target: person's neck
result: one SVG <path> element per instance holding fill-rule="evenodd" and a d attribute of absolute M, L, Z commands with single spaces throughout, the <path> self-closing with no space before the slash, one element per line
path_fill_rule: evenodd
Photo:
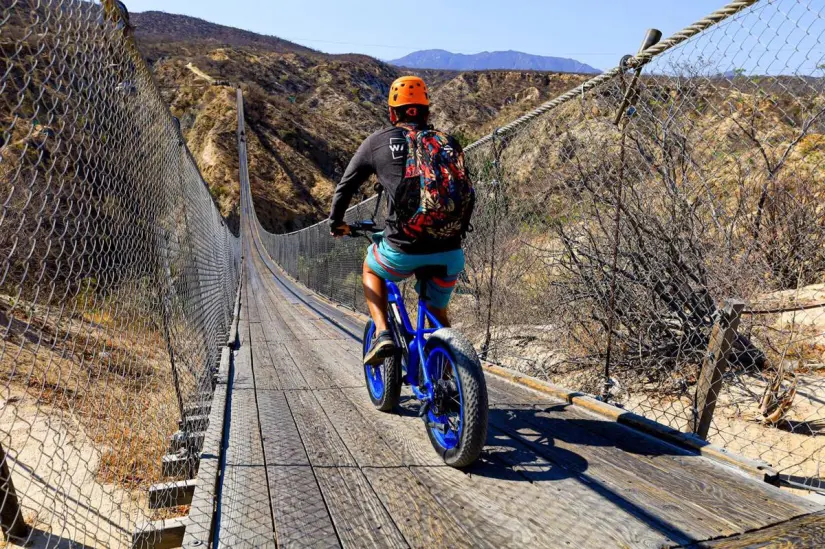
<path fill-rule="evenodd" d="M 396 122 L 394 125 L 397 127 L 410 127 L 416 129 L 427 128 L 429 124 L 425 123 L 414 122 L 408 121 L 403 122 Z"/>

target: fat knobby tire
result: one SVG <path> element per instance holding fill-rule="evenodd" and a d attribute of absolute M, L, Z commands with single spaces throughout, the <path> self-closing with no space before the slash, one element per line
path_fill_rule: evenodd
<path fill-rule="evenodd" d="M 370 381 L 367 374 L 367 367 L 363 366 L 366 388 L 369 396 L 375 408 L 383 412 L 390 412 L 397 406 L 400 400 L 401 384 L 401 361 L 400 352 L 396 352 L 393 356 L 385 360 L 382 367 L 382 373 L 384 384 L 384 390 L 381 398 L 377 399 L 374 397 L 370 388 Z M 374 322 L 371 320 L 366 323 L 362 340 L 364 349 L 366 349 L 368 342 L 368 338 Z"/>
<path fill-rule="evenodd" d="M 448 466 L 459 468 L 467 467 L 476 461 L 482 450 L 486 441 L 488 425 L 488 399 L 486 383 L 478 356 L 473 346 L 461 333 L 446 327 L 434 333 L 427 342 L 427 351 L 437 346 L 447 351 L 453 361 L 461 388 L 463 404 L 462 415 L 463 428 L 461 438 L 455 448 L 446 450 L 440 446 L 429 427 L 427 432 L 433 446 Z"/>

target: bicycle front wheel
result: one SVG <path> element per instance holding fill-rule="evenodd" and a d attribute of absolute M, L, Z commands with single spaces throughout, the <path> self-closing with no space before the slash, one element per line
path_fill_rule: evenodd
<path fill-rule="evenodd" d="M 451 329 L 440 329 L 429 338 L 425 349 L 426 365 L 434 385 L 434 401 L 428 412 L 427 421 L 427 432 L 434 449 L 440 454 L 447 465 L 458 468 L 466 467 L 475 462 L 482 450 L 486 440 L 488 424 L 488 401 L 486 384 L 479 359 L 471 343 L 460 333 Z"/>

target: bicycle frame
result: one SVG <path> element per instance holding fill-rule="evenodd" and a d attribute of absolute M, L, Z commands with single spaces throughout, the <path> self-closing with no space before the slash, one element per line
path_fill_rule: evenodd
<path fill-rule="evenodd" d="M 401 291 L 395 283 L 386 280 L 389 307 L 392 313 L 394 323 L 397 329 L 404 333 L 397 333 L 398 343 L 402 348 L 405 355 L 407 364 L 405 380 L 410 386 L 416 398 L 422 401 L 432 401 L 433 395 L 433 387 L 430 373 L 426 367 L 424 349 L 426 342 L 425 336 L 433 333 L 443 326 L 428 309 L 424 298 L 419 296 L 417 324 L 414 330 L 410 320 Z M 426 328 L 427 318 L 435 328 Z M 424 391 L 421 390 L 420 376 L 423 372 L 423 385 Z"/>
<path fill-rule="evenodd" d="M 427 306 L 427 292 L 430 278 L 437 279 L 445 269 L 440 265 L 417 268 L 414 273 L 419 283 L 419 292 L 416 325 L 412 324 L 402 293 L 397 284 L 385 279 L 383 283 L 387 293 L 387 323 L 396 347 L 390 360 L 384 359 L 382 364 L 364 364 L 365 380 L 373 405 L 383 412 L 389 412 L 400 403 L 400 392 L 403 384 L 409 385 L 415 399 L 421 404 L 417 414 L 424 422 L 432 446 L 450 467 L 464 467 L 474 462 L 482 449 L 487 428 L 487 394 L 481 366 L 474 353 L 465 350 L 472 345 L 461 334 L 448 332 L 435 336 L 444 326 Z M 376 244 L 374 221 L 349 224 L 349 235 L 364 236 Z M 364 328 L 363 351 L 365 358 L 376 335 L 376 324 L 371 320 Z M 465 401 L 465 383 L 470 385 L 470 398 Z"/>

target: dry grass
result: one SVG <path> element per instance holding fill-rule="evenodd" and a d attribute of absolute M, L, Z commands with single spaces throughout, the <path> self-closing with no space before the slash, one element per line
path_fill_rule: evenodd
<path fill-rule="evenodd" d="M 191 505 L 180 505 L 182 506 L 168 507 L 152 510 L 151 515 L 151 520 L 153 521 L 164 520 L 188 515 L 190 510 Z"/>

